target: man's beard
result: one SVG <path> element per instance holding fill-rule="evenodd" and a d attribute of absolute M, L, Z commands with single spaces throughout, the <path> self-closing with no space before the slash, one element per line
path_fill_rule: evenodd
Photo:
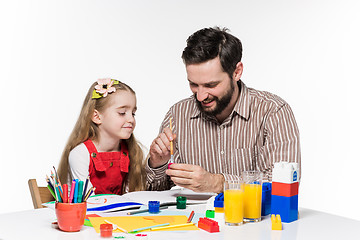
<path fill-rule="evenodd" d="M 201 112 L 203 112 L 205 115 L 212 116 L 216 117 L 215 116 L 223 112 L 223 110 L 227 107 L 230 102 L 234 92 L 234 84 L 232 80 L 230 80 L 230 88 L 226 93 L 225 95 L 220 98 L 217 97 L 213 97 L 213 99 L 216 103 L 215 108 L 212 110 L 207 110 L 202 106 L 201 102 L 197 100 L 197 97 L 195 93 L 194 95 L 197 105 Z M 204 101 L 208 100 L 208 98 L 204 100 Z"/>

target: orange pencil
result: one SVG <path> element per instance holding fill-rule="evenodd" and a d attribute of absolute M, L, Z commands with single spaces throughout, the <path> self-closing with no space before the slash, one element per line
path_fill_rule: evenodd
<path fill-rule="evenodd" d="M 194 211 L 192 211 L 189 216 L 188 221 L 187 219 L 187 223 L 190 223 L 192 220 L 194 216 Z"/>

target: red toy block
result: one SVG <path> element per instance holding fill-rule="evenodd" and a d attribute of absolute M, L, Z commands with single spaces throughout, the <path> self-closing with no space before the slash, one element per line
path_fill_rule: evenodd
<path fill-rule="evenodd" d="M 272 195 L 288 197 L 292 197 L 293 196 L 298 195 L 299 182 L 295 182 L 290 184 L 288 183 L 272 182 Z"/>
<path fill-rule="evenodd" d="M 219 227 L 218 222 L 215 221 L 211 219 L 204 217 L 206 218 L 200 218 L 198 222 L 198 227 L 211 233 L 215 232 L 219 232 Z"/>

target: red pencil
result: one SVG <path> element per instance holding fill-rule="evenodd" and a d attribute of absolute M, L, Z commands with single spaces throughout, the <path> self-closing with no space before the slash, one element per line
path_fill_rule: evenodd
<path fill-rule="evenodd" d="M 190 223 L 192 220 L 194 216 L 194 211 L 192 211 L 189 216 L 188 221 L 187 219 L 187 223 Z"/>
<path fill-rule="evenodd" d="M 67 184 L 63 184 L 63 201 L 64 203 L 68 203 L 68 185 Z"/>

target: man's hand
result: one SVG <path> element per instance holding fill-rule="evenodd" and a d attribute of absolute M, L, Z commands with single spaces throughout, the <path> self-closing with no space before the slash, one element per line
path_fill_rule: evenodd
<path fill-rule="evenodd" d="M 214 192 L 219 193 L 223 191 L 224 177 L 220 174 L 213 174 L 208 172 L 201 167 L 197 165 L 183 164 L 172 164 L 169 169 L 166 170 L 166 174 L 170 176 L 172 181 L 177 185 L 183 187 L 190 189 L 196 192 Z"/>
<path fill-rule="evenodd" d="M 159 136 L 155 139 L 154 139 L 150 147 L 150 155 L 149 166 L 152 168 L 156 168 L 163 165 L 169 161 L 170 157 L 170 141 L 172 141 L 176 138 L 176 134 L 173 134 L 171 130 L 168 128 L 164 128 L 164 131 L 158 135 Z"/>

